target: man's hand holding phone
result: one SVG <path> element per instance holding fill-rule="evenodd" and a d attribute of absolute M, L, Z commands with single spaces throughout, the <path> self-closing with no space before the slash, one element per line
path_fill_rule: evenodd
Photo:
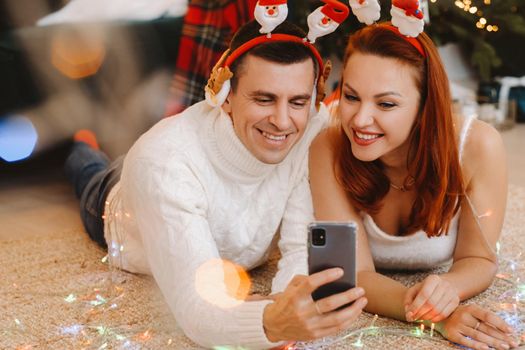
<path fill-rule="evenodd" d="M 310 340 L 332 335 L 351 326 L 367 303 L 363 289 L 358 287 L 314 301 L 311 294 L 319 287 L 340 279 L 344 273 L 341 268 L 332 268 L 306 276 L 295 276 L 283 292 L 275 296 L 275 301 L 264 308 L 263 323 L 268 339 L 273 342 L 282 341 L 297 341 Z M 352 304 L 340 310 L 337 309 L 348 304 Z"/>

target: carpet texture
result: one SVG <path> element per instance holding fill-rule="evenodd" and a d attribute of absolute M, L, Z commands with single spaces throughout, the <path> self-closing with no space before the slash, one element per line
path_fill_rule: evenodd
<path fill-rule="evenodd" d="M 0 242 L 0 349 L 193 349 L 199 347 L 185 337 L 177 326 L 153 280 L 149 276 L 134 275 L 109 268 L 103 259 L 106 253 L 89 240 L 86 234 L 80 231 L 62 232 L 44 238 Z M 467 301 L 481 304 L 502 315 L 518 329 L 523 343 L 525 339 L 525 289 L 521 295 L 521 301 L 516 302 L 516 279 L 521 277 L 522 284 L 525 279 L 525 258 L 521 253 L 525 248 L 525 188 L 513 187 L 509 188 L 509 198 L 500 251 L 500 274 L 489 289 L 480 295 Z M 458 347 L 446 341 L 437 332 L 430 338 L 428 329 L 424 331 L 423 336 L 417 337 L 416 326 L 380 317 L 375 322 L 376 330 L 363 332 L 358 330 L 370 326 L 374 316 L 364 313 L 352 328 L 339 336 L 349 335 L 344 340 L 334 337 L 307 344 L 298 344 L 306 348 L 345 349 L 354 348 L 353 344 L 359 341 L 365 349 L 453 349 Z M 251 272 L 253 292 L 266 293 L 275 270 L 276 256 L 268 264 Z M 412 274 L 396 273 L 390 276 L 407 285 L 412 285 L 425 277 L 428 272 Z"/>

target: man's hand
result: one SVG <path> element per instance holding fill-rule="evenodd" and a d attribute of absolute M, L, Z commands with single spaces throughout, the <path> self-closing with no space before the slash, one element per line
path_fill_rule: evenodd
<path fill-rule="evenodd" d="M 492 348 L 500 350 L 517 347 L 519 344 L 512 337 L 513 330 L 508 324 L 495 314 L 476 305 L 464 305 L 457 307 L 451 316 L 441 322 L 437 323 L 436 330 L 440 332 L 444 337 L 451 341 L 472 349 L 481 350 L 488 350 Z"/>
<path fill-rule="evenodd" d="M 245 301 L 252 301 L 271 300 L 275 300 L 275 296 L 278 294 L 268 295 L 267 296 L 258 294 L 253 294 L 246 297 Z"/>
<path fill-rule="evenodd" d="M 460 299 L 456 290 L 449 282 L 436 275 L 430 275 L 421 282 L 408 289 L 405 295 L 404 303 L 407 321 L 411 322 L 417 320 L 427 320 L 436 323 L 448 317 L 459 305 Z"/>
<path fill-rule="evenodd" d="M 341 268 L 333 268 L 307 276 L 295 276 L 283 293 L 275 295 L 274 303 L 267 305 L 264 311 L 263 322 L 268 339 L 273 342 L 288 340 L 299 341 L 316 339 L 334 334 L 349 327 L 357 319 L 367 302 L 362 288 L 355 288 L 314 302 L 310 294 L 320 286 L 335 281 L 344 274 Z M 353 304 L 341 310 L 335 309 L 352 302 Z"/>

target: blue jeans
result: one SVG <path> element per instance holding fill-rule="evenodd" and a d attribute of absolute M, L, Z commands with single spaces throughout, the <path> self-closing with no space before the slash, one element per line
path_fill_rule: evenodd
<path fill-rule="evenodd" d="M 104 222 L 103 218 L 106 198 L 113 187 L 120 179 L 122 167 L 123 157 L 111 162 L 103 152 L 94 149 L 82 142 L 76 142 L 73 146 L 70 154 L 66 160 L 64 168 L 66 176 L 74 187 L 77 198 L 80 199 L 80 215 L 84 226 L 91 239 L 98 243 L 102 247 L 106 248 L 107 244 L 104 237 Z"/>

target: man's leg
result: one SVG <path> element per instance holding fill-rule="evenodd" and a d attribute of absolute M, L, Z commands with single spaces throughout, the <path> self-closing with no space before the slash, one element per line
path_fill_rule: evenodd
<path fill-rule="evenodd" d="M 106 198 L 113 187 L 119 180 L 122 166 L 122 157 L 111 163 L 105 154 L 84 142 L 76 142 L 73 146 L 72 150 L 65 164 L 65 172 L 67 177 L 74 187 L 76 196 L 80 199 L 80 212 L 82 221 L 87 232 L 93 240 L 103 247 L 107 247 L 104 235 L 104 222 L 103 218 Z"/>

